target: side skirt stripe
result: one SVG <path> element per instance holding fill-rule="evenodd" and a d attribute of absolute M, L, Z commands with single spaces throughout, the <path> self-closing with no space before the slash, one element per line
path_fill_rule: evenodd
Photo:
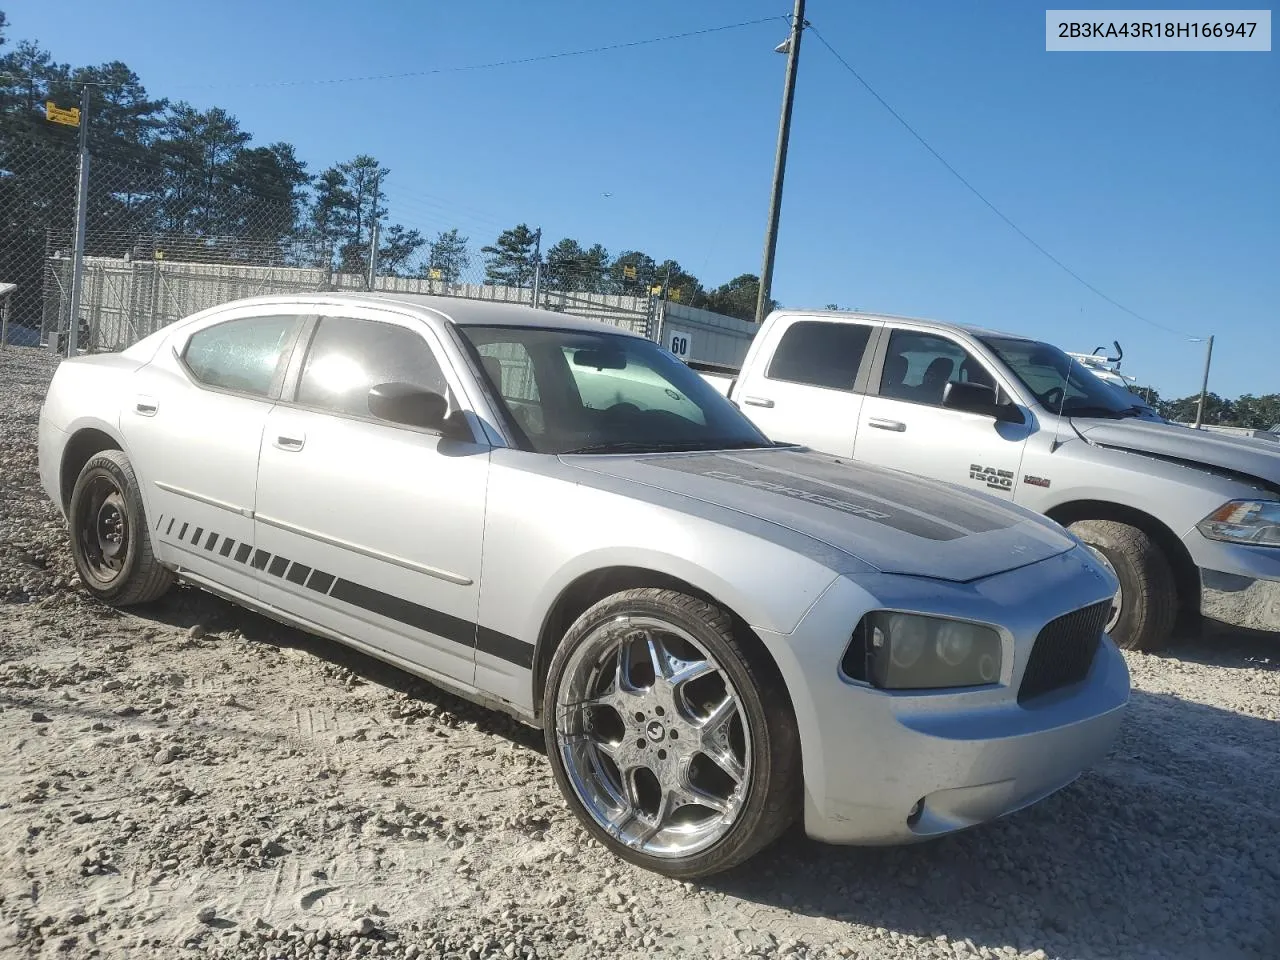
<path fill-rule="evenodd" d="M 535 647 L 523 640 L 455 616 L 304 565 L 239 542 L 233 560 L 240 565 L 248 564 L 255 569 L 313 591 L 328 595 L 342 602 L 491 655 L 525 669 L 532 669 Z M 204 550 L 212 550 L 222 535 L 210 530 Z M 236 541 L 225 538 L 218 553 L 227 558 Z M 198 545 L 204 531 L 198 528 L 190 541 Z M 189 524 L 183 523 L 178 539 L 184 539 Z M 170 518 L 169 529 L 175 521 Z"/>

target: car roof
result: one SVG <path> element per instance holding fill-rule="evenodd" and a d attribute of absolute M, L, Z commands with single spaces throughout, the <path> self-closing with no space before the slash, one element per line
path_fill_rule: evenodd
<path fill-rule="evenodd" d="M 891 314 L 859 311 L 819 310 L 806 310 L 794 308 L 788 308 L 777 311 L 779 315 L 795 316 L 832 317 L 881 321 L 892 323 L 909 323 L 916 326 L 941 330 L 962 331 L 975 336 L 993 336 L 1013 339 L 1028 340 L 1032 339 L 1025 336 L 976 325 L 925 318 Z"/>
<path fill-rule="evenodd" d="M 337 291 L 264 296 L 235 301 L 235 305 L 279 304 L 283 303 L 374 306 L 381 305 L 407 307 L 423 312 L 430 311 L 457 325 L 474 325 L 548 328 L 580 332 L 608 333 L 632 336 L 640 336 L 627 328 L 585 318 L 520 304 L 455 297 L 384 291 Z"/>

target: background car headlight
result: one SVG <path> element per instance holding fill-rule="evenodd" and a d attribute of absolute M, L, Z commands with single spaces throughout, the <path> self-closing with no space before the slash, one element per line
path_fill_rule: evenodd
<path fill-rule="evenodd" d="M 1280 500 L 1234 500 L 1226 503 L 1197 524 L 1197 528 L 1205 537 L 1220 541 L 1269 546 L 1280 546 Z"/>
<path fill-rule="evenodd" d="M 867 681 L 878 687 L 898 690 L 947 688 L 998 683 L 1002 661 L 1002 643 L 999 634 L 992 628 L 971 622 L 904 613 L 878 611 L 866 615 L 855 630 L 841 665 L 846 675 L 853 679 Z"/>

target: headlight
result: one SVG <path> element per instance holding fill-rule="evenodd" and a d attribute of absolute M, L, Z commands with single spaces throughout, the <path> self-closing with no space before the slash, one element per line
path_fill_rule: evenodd
<path fill-rule="evenodd" d="M 841 666 L 849 678 L 866 681 L 885 689 L 932 689 L 990 684 L 999 681 L 1002 661 L 1002 643 L 999 634 L 992 628 L 971 622 L 896 612 L 876 611 L 865 616 L 856 629 Z"/>
<path fill-rule="evenodd" d="M 1226 503 L 1197 524 L 1199 531 L 1207 538 L 1220 541 L 1268 546 L 1280 546 L 1280 500 L 1236 500 Z"/>

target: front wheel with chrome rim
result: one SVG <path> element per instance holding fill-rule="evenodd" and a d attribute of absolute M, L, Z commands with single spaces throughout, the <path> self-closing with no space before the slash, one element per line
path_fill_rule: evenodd
<path fill-rule="evenodd" d="M 740 863 L 775 839 L 796 817 L 800 795 L 799 745 L 794 720 L 774 665 L 755 639 L 735 631 L 730 614 L 705 601 L 669 590 L 647 588 L 620 592 L 592 606 L 571 627 L 552 659 L 542 705 L 548 751 L 556 778 L 570 805 L 592 835 L 627 861 L 681 879 L 708 875 Z"/>

